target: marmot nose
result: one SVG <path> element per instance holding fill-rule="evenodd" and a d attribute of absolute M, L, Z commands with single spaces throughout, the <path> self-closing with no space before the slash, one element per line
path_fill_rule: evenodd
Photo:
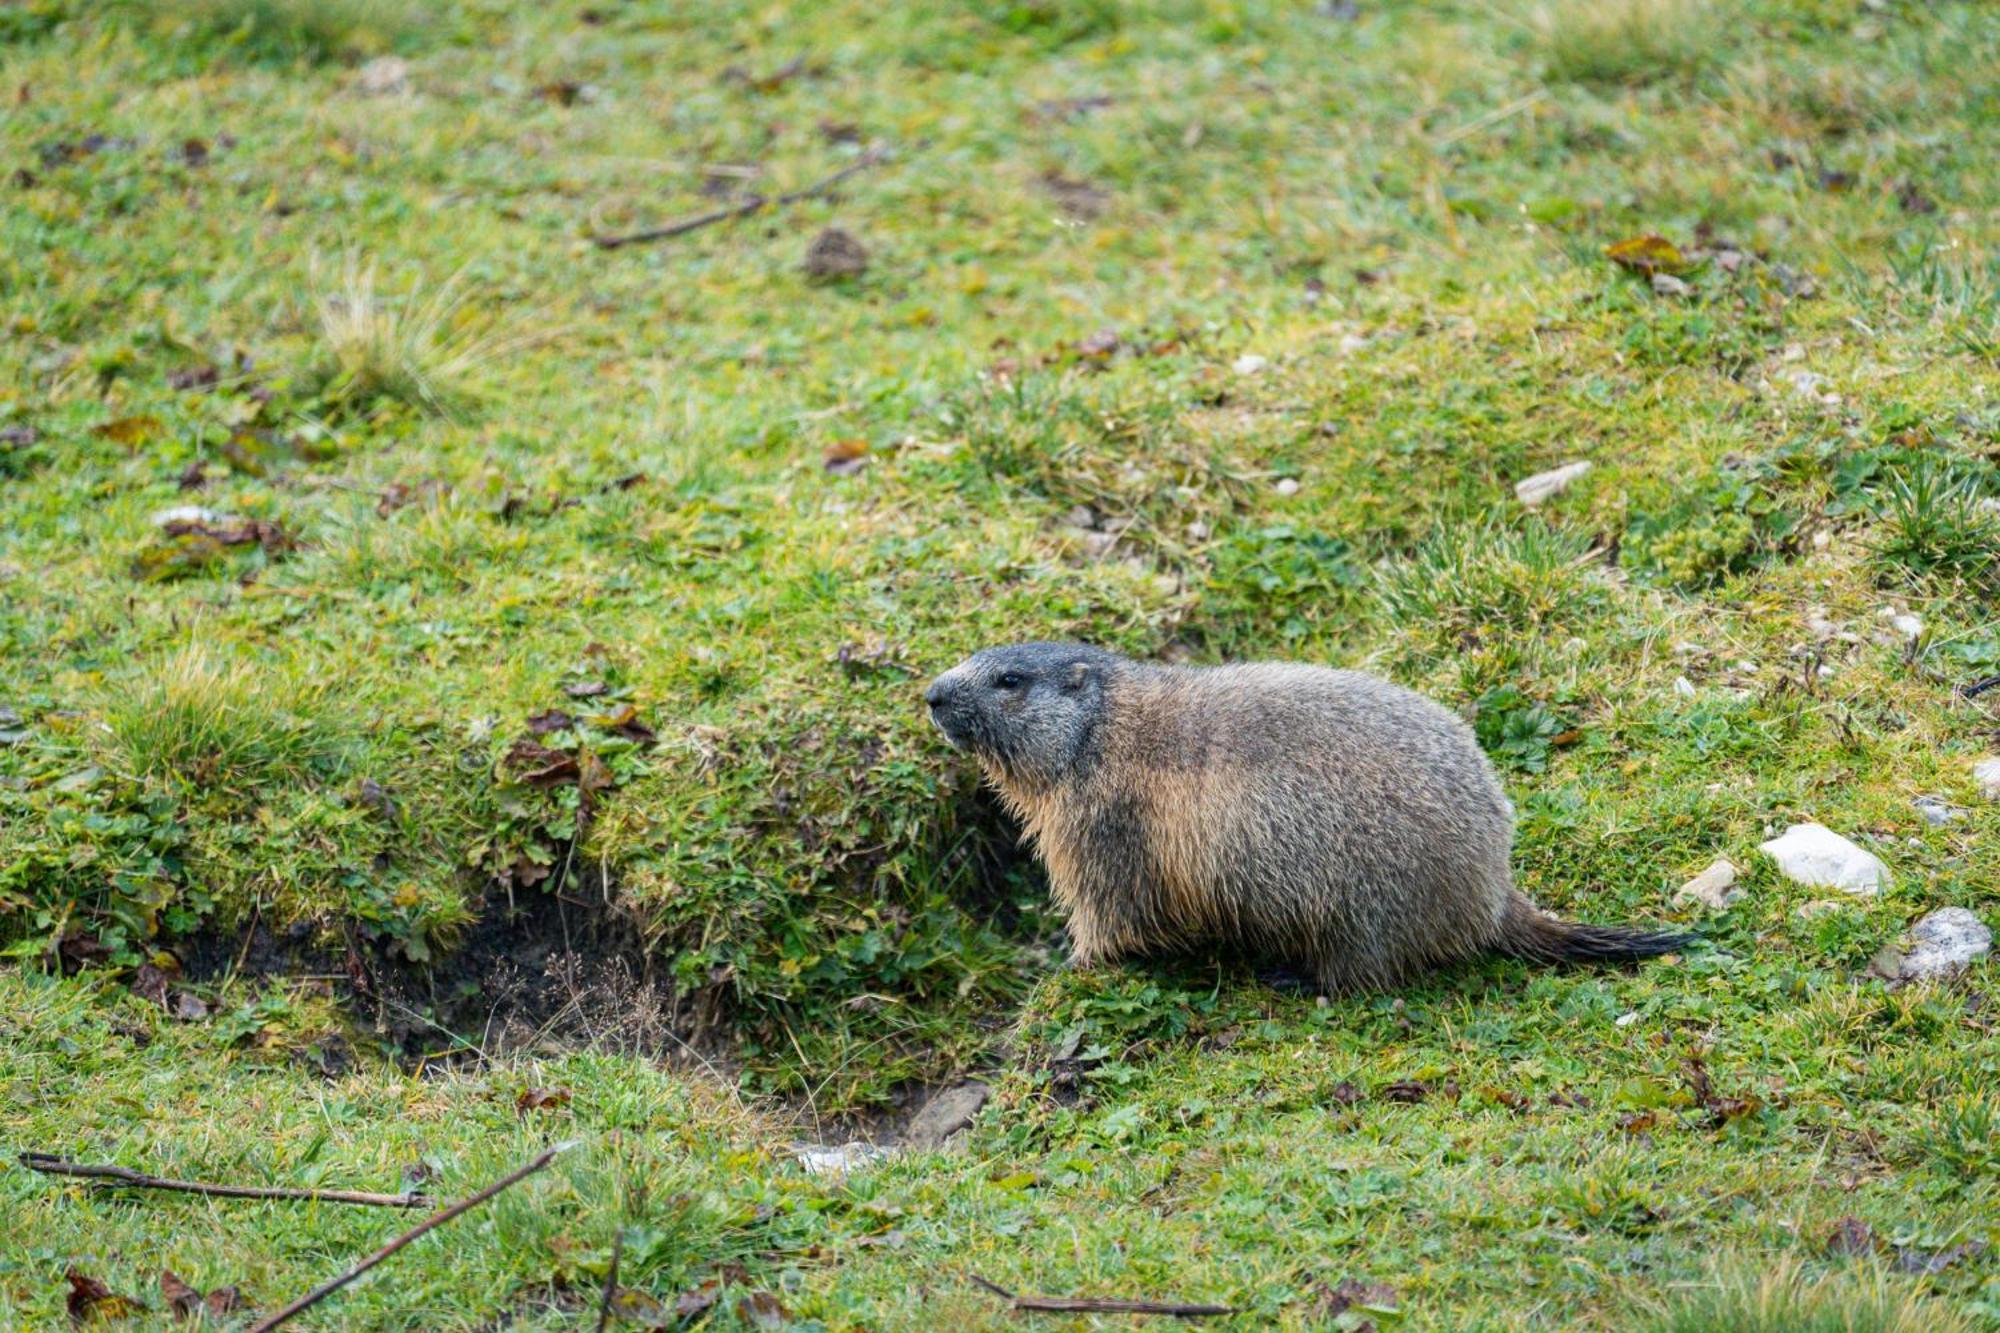
<path fill-rule="evenodd" d="M 933 710 L 943 705 L 950 696 L 951 689 L 941 677 L 929 686 L 924 697 L 927 704 Z"/>

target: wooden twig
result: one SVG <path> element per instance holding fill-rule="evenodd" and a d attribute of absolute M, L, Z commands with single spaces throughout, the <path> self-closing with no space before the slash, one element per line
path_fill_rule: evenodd
<path fill-rule="evenodd" d="M 1969 699 L 1993 689 L 2000 688 L 2000 675 L 1992 675 L 1960 686 L 1958 692 L 1963 698 Z"/>
<path fill-rule="evenodd" d="M 783 207 L 824 194 L 842 181 L 885 160 L 888 155 L 886 147 L 878 144 L 870 147 L 859 157 L 839 170 L 807 186 L 775 196 L 754 195 L 729 206 L 687 217 L 656 227 L 629 233 L 595 236 L 592 242 L 601 249 L 610 250 L 633 244 L 651 242 L 679 236 L 713 224 L 748 215 L 772 206 Z"/>
<path fill-rule="evenodd" d="M 357 1191 L 227 1185 L 162 1178 L 119 1166 L 76 1163 L 44 1153 L 24 1152 L 17 1158 L 23 1166 L 42 1173 L 104 1181 L 116 1185 L 182 1192 L 214 1197 L 316 1201 L 387 1207 L 427 1207 L 432 1202 L 428 1197 L 418 1193 L 388 1194 Z"/>
<path fill-rule="evenodd" d="M 1208 1304 L 1193 1304 L 1117 1298 L 1067 1298 L 1020 1296 L 975 1274 L 967 1273 L 970 1281 L 1009 1302 L 1011 1309 L 1017 1312 L 1146 1314 L 1182 1318 L 1222 1317 L 1244 1312 L 1242 1307 Z"/>
<path fill-rule="evenodd" d="M 434 1214 L 381 1247 L 340 1276 L 313 1289 L 287 1306 L 253 1325 L 248 1333 L 269 1333 L 353 1281 L 421 1236 L 485 1202 L 524 1179 L 546 1168 L 556 1155 L 572 1145 L 566 1142 L 550 1148 L 533 1160 L 475 1194 Z"/>
<path fill-rule="evenodd" d="M 601 1296 L 596 1329 L 598 1333 L 604 1333 L 609 1325 L 613 1301 L 617 1292 L 617 1279 L 622 1251 L 623 1229 L 622 1217 L 614 1233 L 614 1243 Z"/>

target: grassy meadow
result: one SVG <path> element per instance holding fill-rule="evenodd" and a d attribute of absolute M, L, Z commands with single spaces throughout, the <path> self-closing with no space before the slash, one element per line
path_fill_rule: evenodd
<path fill-rule="evenodd" d="M 1220 1328 L 1915 1330 L 2000 1328 L 2000 1038 L 1991 958 L 1944 982 L 1890 986 L 1870 970 L 1919 916 L 1965 906 L 2000 927 L 2000 807 L 1973 772 L 1999 738 L 2000 628 L 2000 10 L 1976 0 L 970 0 L 893 6 L 519 0 L 11 0 L 0 15 L 0 1145 L 203 1181 L 466 1195 L 558 1141 L 554 1165 L 312 1309 L 299 1328 L 591 1328 L 616 1253 L 615 1327 L 1137 1327 L 1138 1315 L 1014 1312 L 993 1292 L 1221 1303 Z M 979 645 L 1074 637 L 1173 662 L 1282 657 L 1374 669 L 1462 711 L 1510 783 L 1523 888 L 1566 916 L 1691 927 L 1702 944 L 1639 970 L 1556 973 L 1496 961 L 1390 995 L 1322 1002 L 1198 959 L 1071 973 L 1033 860 L 922 714 L 922 683 Z M 120 1314 L 64 1281 L 70 1269 L 165 1316 L 161 1269 L 268 1314 L 411 1224 L 405 1211 L 92 1189 L 0 1167 L 0 1319 L 25 1328 Z M 933 1089 L 971 1075 L 993 1095 L 964 1139 L 839 1175 L 805 1171 L 793 1145 L 886 1133 Z M 1843 832 L 1889 865 L 1891 888 L 1855 899 L 1786 880 L 1756 846 L 1805 820 Z M 1740 897 L 1712 912 L 1674 894 L 1718 857 L 1738 867 Z M 1577 462 L 1565 488 L 1526 504 L 1517 482 Z M 598 243 L 732 210 L 678 235 Z"/>

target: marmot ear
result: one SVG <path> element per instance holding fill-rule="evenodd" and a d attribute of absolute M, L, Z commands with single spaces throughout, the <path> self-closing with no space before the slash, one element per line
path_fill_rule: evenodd
<path fill-rule="evenodd" d="M 1069 669 L 1064 680 L 1063 687 L 1065 692 L 1075 692 L 1081 689 L 1091 677 L 1092 667 L 1086 662 L 1075 662 Z"/>

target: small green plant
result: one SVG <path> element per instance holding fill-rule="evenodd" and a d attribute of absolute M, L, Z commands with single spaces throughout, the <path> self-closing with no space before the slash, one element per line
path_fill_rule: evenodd
<path fill-rule="evenodd" d="M 1795 1258 L 1767 1266 L 1727 1270 L 1650 1310 L 1640 1327 L 1651 1333 L 1959 1333 L 1972 1327 L 1963 1317 L 1892 1278 L 1873 1264 L 1812 1278 Z"/>
<path fill-rule="evenodd" d="M 1536 8 L 1529 19 L 1548 77 L 1556 80 L 1608 84 L 1638 84 L 1691 75 L 1716 59 L 1724 18 L 1714 0 L 1559 0 Z"/>
<path fill-rule="evenodd" d="M 1936 577 L 1979 580 L 1991 575 L 2000 559 L 2000 514 L 1982 504 L 1976 479 L 1940 461 L 1925 456 L 1891 476 L 1879 495 L 1878 512 L 1881 523 L 1871 550 L 1882 575 L 1893 577 Z"/>
<path fill-rule="evenodd" d="M 159 665 L 142 684 L 113 700 L 105 720 L 118 751 L 114 762 L 132 776 L 160 780 L 194 790 L 242 793 L 255 786 L 333 773 L 343 759 L 345 730 L 325 704 L 323 693 L 240 659 L 224 663 L 211 650 L 197 645 L 184 648 Z"/>
<path fill-rule="evenodd" d="M 1477 701 L 1473 725 L 1481 746 L 1500 767 L 1528 773 L 1544 772 L 1554 738 L 1561 732 L 1561 724 L 1551 712 L 1513 687 L 1503 686 L 1486 691 Z"/>
<path fill-rule="evenodd" d="M 2000 1101 L 1992 1097 L 1967 1096 L 1956 1098 L 1939 1108 L 1934 1118 L 1915 1135 L 1915 1144 L 1926 1160 L 1952 1181 L 1971 1187 L 1984 1178 L 2000 1178 Z"/>
<path fill-rule="evenodd" d="M 1594 552 L 1589 535 L 1534 521 L 1515 529 L 1494 515 L 1442 525 L 1404 560 L 1385 570 L 1376 587 L 1381 606 L 1392 622 L 1435 643 L 1466 647 L 1491 634 L 1517 635 L 1549 631 L 1581 621 L 1606 606 L 1612 597 L 1608 584 L 1589 566 Z"/>

